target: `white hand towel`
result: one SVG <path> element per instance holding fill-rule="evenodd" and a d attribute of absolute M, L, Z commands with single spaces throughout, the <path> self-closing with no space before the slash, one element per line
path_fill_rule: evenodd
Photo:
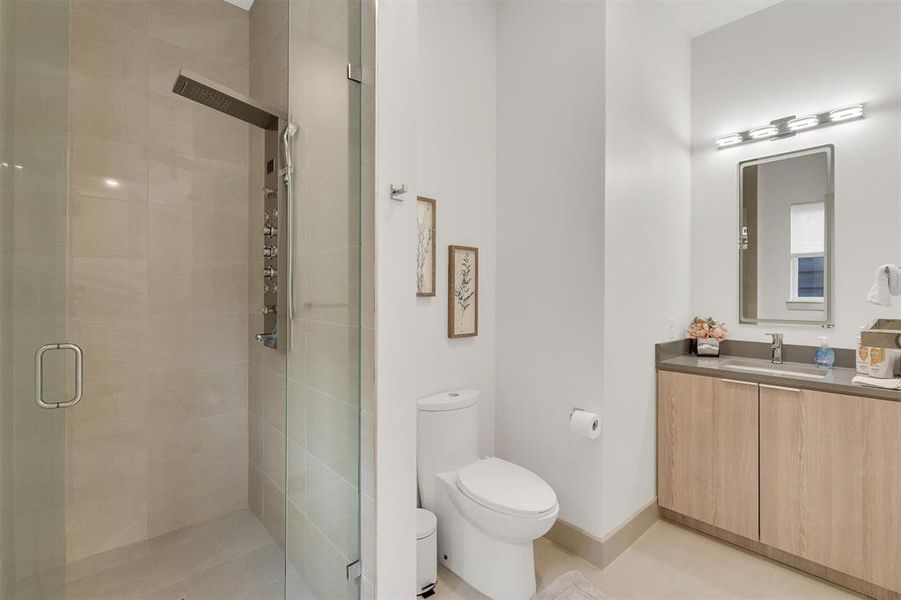
<path fill-rule="evenodd" d="M 852 378 L 852 384 L 888 389 L 901 390 L 901 378 L 885 379 L 876 378 L 859 375 Z"/>
<path fill-rule="evenodd" d="M 874 282 L 867 296 L 867 300 L 872 303 L 883 306 L 892 306 L 891 296 L 901 296 L 901 269 L 896 265 L 886 264 L 879 267 L 876 273 Z"/>

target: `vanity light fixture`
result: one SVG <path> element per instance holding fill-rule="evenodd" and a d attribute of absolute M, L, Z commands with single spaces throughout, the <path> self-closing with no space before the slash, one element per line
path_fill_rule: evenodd
<path fill-rule="evenodd" d="M 715 139 L 715 144 L 718 149 L 741 144 L 755 142 L 767 139 L 773 141 L 793 136 L 799 132 L 811 130 L 865 117 L 864 116 L 864 104 L 857 104 L 834 109 L 830 111 L 811 115 L 799 116 L 794 115 L 774 120 L 767 125 L 757 127 L 744 131 L 721 136 Z"/>

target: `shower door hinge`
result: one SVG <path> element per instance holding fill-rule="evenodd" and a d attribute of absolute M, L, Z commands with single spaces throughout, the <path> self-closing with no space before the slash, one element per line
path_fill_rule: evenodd
<path fill-rule="evenodd" d="M 346 568 L 346 577 L 348 581 L 353 581 L 361 577 L 362 573 L 362 564 L 360 560 L 357 560 L 353 562 L 348 564 Z"/>
<path fill-rule="evenodd" d="M 362 70 L 361 66 L 356 64 L 348 63 L 347 66 L 347 79 L 360 83 L 362 83 Z"/>

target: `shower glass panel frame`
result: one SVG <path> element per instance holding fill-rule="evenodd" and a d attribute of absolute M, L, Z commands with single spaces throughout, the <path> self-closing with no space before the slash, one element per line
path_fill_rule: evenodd
<path fill-rule="evenodd" d="M 286 546 L 287 559 L 286 598 L 352 599 L 360 597 L 361 571 L 360 475 L 361 455 L 361 148 L 361 2 L 357 0 L 288 0 L 288 119 L 298 130 L 293 140 L 294 286 L 295 309 L 288 354 Z"/>
<path fill-rule="evenodd" d="M 74 373 L 70 352 L 54 351 L 67 341 L 67 275 L 69 56 L 70 5 L 68 0 L 5 0 L 0 3 L 0 217 L 0 598 L 11 598 L 16 586 L 37 595 L 50 593 L 64 583 L 66 560 L 66 408 L 42 408 L 37 401 L 53 407 L 74 397 Z M 36 387 L 36 358 L 43 376 Z M 43 394 L 43 400 L 35 396 L 37 386 Z"/>

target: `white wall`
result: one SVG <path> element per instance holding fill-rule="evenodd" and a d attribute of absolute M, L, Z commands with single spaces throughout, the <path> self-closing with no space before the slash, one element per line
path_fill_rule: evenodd
<path fill-rule="evenodd" d="M 378 6 L 377 33 L 377 94 L 376 186 L 377 310 L 376 509 L 376 598 L 414 598 L 416 572 L 415 519 L 416 497 L 416 395 L 408 382 L 411 364 L 416 354 L 416 333 L 410 325 L 409 316 L 417 310 L 415 290 L 401 283 L 407 281 L 414 285 L 416 210 L 416 151 L 417 3 L 404 0 L 382 0 Z M 403 203 L 391 200 L 390 183 L 405 183 L 413 190 Z"/>
<path fill-rule="evenodd" d="M 669 316 L 675 317 L 679 334 L 687 323 L 689 297 L 690 133 L 690 46 L 688 37 L 670 19 L 669 13 L 651 3 L 606 3 L 597 3 L 500 3 L 498 24 L 498 454 L 535 471 L 555 488 L 561 505 L 561 518 L 602 538 L 655 498 L 655 414 L 654 343 L 670 338 Z M 572 407 L 603 413 L 604 431 L 595 443 L 572 436 L 567 425 Z"/>
<path fill-rule="evenodd" d="M 472 387 L 480 389 L 481 453 L 486 456 L 494 450 L 496 209 L 495 126 L 495 0 L 419 0 L 418 117 L 417 194 L 437 200 L 436 297 L 417 298 L 417 309 L 406 317 L 415 332 L 416 355 L 406 384 L 419 397 L 449 389 Z M 447 268 L 449 244 L 479 247 L 479 336 L 471 338 L 447 338 Z M 415 264 L 415 257 L 407 261 L 411 270 Z M 401 281 L 415 281 L 408 276 Z"/>
<path fill-rule="evenodd" d="M 601 444 L 572 437 L 567 422 L 572 407 L 600 410 L 602 398 L 603 350 L 604 52 L 604 5 L 600 2 L 509 2 L 498 3 L 497 48 L 497 234 L 498 238 L 497 391 L 497 454 L 536 472 L 557 491 L 562 518 L 594 532 L 600 528 Z"/>
<path fill-rule="evenodd" d="M 885 262 L 901 262 L 901 203 L 899 199 L 899 157 L 901 153 L 899 107 L 901 68 L 901 5 L 895 2 L 823 2 L 812 12 L 808 2 L 788 0 L 693 40 L 692 55 L 692 311 L 727 321 L 734 339 L 764 340 L 772 325 L 738 325 L 737 163 L 743 160 L 830 143 L 835 144 L 835 329 L 829 334 L 835 347 L 853 347 L 859 327 L 877 316 L 897 314 L 897 309 L 878 309 L 864 300 L 877 266 Z M 802 134 L 790 139 L 715 150 L 712 141 L 719 135 L 752 127 L 785 115 L 814 113 L 857 102 L 867 102 L 867 119 Z M 777 329 L 786 332 L 786 342 L 814 344 L 822 328 L 779 325 Z"/>
<path fill-rule="evenodd" d="M 494 452 L 495 274 L 495 8 L 493 0 L 465 2 L 425 0 L 418 2 L 380 1 L 378 17 L 377 263 L 378 301 L 378 364 L 376 534 L 376 597 L 405 598 L 415 596 L 416 419 L 416 398 L 447 389 L 473 386 L 482 390 L 482 454 Z M 476 338 L 447 339 L 447 244 L 471 245 L 480 248 L 479 334 Z M 416 195 L 437 199 L 436 297 L 415 297 Z M 390 183 L 406 183 L 410 189 L 401 203 L 390 198 Z"/>
<path fill-rule="evenodd" d="M 616 528 L 656 497 L 656 387 L 654 361 L 654 344 L 671 338 L 669 317 L 675 318 L 677 337 L 683 337 L 688 318 L 690 291 L 690 41 L 657 3 L 608 2 L 607 6 L 606 187 L 605 199 L 604 374 L 601 497 L 593 506 L 601 512 L 601 524 L 589 530 L 603 536 Z"/>

